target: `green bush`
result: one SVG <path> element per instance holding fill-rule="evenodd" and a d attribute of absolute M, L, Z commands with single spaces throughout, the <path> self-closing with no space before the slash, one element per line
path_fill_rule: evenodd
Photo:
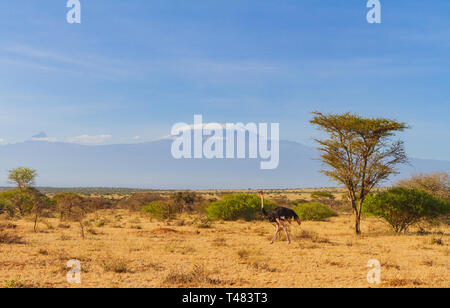
<path fill-rule="evenodd" d="M 20 215 L 23 216 L 30 214 L 33 207 L 33 196 L 26 190 L 13 189 L 0 193 L 0 198 L 4 203 L 14 207 L 14 209 L 17 209 Z"/>
<path fill-rule="evenodd" d="M 383 219 L 398 233 L 407 231 L 409 227 L 422 221 L 427 220 L 432 220 L 444 215 L 450 213 L 450 209 L 449 202 L 437 198 L 422 190 L 402 188 L 393 188 L 387 191 L 379 192 L 369 195 L 365 202 L 364 213 L 369 216 L 379 217 Z"/>
<path fill-rule="evenodd" d="M 212 202 L 207 209 L 208 217 L 213 220 L 223 219 L 224 220 L 232 220 L 243 219 L 249 221 L 254 220 L 261 217 L 261 200 L 259 196 L 241 193 L 231 194 L 225 195 L 223 199 L 218 201 Z M 276 207 L 276 203 L 269 200 L 265 200 L 265 207 L 266 211 L 269 211 Z"/>
<path fill-rule="evenodd" d="M 13 216 L 14 216 L 15 209 L 13 205 L 8 202 L 4 200 L 0 200 L 0 214 L 4 214 L 5 213 L 12 217 Z"/>
<path fill-rule="evenodd" d="M 336 212 L 326 205 L 318 202 L 310 202 L 306 203 L 301 203 L 297 205 L 293 208 L 301 220 L 310 221 L 323 221 L 330 217 L 334 217 L 338 216 L 337 212 Z"/>
<path fill-rule="evenodd" d="M 20 189 L 14 189 L 6 191 L 0 193 L 0 214 L 5 212 L 13 216 L 17 211 L 20 216 L 24 216 L 32 214 L 39 216 L 50 213 L 50 211 L 53 207 L 52 201 L 48 198 L 38 190 L 31 187 Z"/>
<path fill-rule="evenodd" d="M 145 206 L 142 207 L 142 212 L 148 214 L 153 218 L 162 219 L 172 219 L 176 217 L 176 207 L 172 202 L 159 200 L 160 201 L 154 201 Z"/>

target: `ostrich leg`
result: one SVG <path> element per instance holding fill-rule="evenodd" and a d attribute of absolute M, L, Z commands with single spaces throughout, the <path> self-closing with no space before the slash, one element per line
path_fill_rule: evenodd
<path fill-rule="evenodd" d="M 277 220 L 276 225 L 276 231 L 274 236 L 271 242 L 271 244 L 273 244 L 277 236 L 280 231 L 280 226 Z"/>
<path fill-rule="evenodd" d="M 288 231 L 286 227 L 283 223 L 281 223 L 283 230 L 284 230 L 289 243 L 290 244 L 291 242 L 290 237 Z"/>

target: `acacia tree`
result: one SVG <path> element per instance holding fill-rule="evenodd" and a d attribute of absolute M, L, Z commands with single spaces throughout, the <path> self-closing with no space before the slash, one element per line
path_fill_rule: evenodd
<path fill-rule="evenodd" d="M 25 189 L 34 185 L 35 179 L 37 176 L 37 171 L 33 169 L 22 167 L 20 167 L 15 169 L 9 170 L 8 181 L 11 183 L 16 184 L 19 189 L 21 190 Z"/>
<path fill-rule="evenodd" d="M 59 211 L 61 220 L 64 220 L 76 222 L 79 224 L 82 238 L 85 239 L 84 226 L 83 220 L 86 216 L 88 212 L 88 204 L 86 200 L 82 197 L 74 193 L 62 193 L 54 196 L 57 206 L 57 210 Z"/>
<path fill-rule="evenodd" d="M 34 232 L 37 232 L 37 226 L 39 218 L 40 217 L 53 208 L 54 204 L 51 199 L 50 199 L 42 193 L 36 189 L 34 188 L 27 188 L 27 193 L 29 196 L 31 204 L 32 204 L 31 211 L 34 217 Z"/>
<path fill-rule="evenodd" d="M 178 192 L 175 194 L 171 196 L 172 201 L 174 202 L 177 209 L 181 214 L 184 210 L 190 211 L 189 212 L 193 210 L 194 202 L 195 204 L 196 199 L 198 199 L 196 193 L 187 191 L 188 192 Z"/>
<path fill-rule="evenodd" d="M 312 124 L 317 126 L 328 135 L 326 139 L 314 139 L 319 145 L 318 149 L 321 153 L 320 158 L 325 167 L 321 172 L 327 176 L 345 186 L 355 215 L 355 234 L 361 234 L 361 214 L 364 202 L 367 196 L 376 185 L 385 180 L 391 175 L 398 173 L 396 169 L 397 165 L 408 162 L 402 141 L 395 141 L 391 140 L 395 133 L 408 128 L 407 124 L 383 118 L 365 118 L 350 113 L 340 114 L 325 114 L 318 112 L 313 112 Z"/>

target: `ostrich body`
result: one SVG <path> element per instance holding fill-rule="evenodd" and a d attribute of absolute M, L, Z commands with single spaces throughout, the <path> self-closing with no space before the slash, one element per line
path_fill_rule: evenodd
<path fill-rule="evenodd" d="M 271 222 L 276 224 L 276 231 L 274 236 L 271 242 L 273 244 L 278 234 L 281 230 L 280 227 L 284 230 L 289 243 L 291 243 L 290 237 L 287 229 L 284 223 L 286 222 L 290 223 L 291 219 L 294 219 L 301 226 L 301 222 L 297 214 L 292 210 L 285 207 L 278 207 L 271 211 L 267 212 L 264 208 L 264 194 L 261 190 L 259 193 L 261 197 L 261 206 L 263 215 Z"/>

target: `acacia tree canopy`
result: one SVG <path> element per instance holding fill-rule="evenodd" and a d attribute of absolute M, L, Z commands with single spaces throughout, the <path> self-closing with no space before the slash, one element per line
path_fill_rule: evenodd
<path fill-rule="evenodd" d="M 349 113 L 339 114 L 325 114 L 318 112 L 313 112 L 314 117 L 310 122 L 328 135 L 325 139 L 314 139 L 319 144 L 320 158 L 324 165 L 322 173 L 345 186 L 355 214 L 355 233 L 361 234 L 360 224 L 361 212 L 365 198 L 376 185 L 385 180 L 391 175 L 397 173 L 396 167 L 400 164 L 408 162 L 402 141 L 393 141 L 392 138 L 396 132 L 405 130 L 409 127 L 404 123 L 382 118 L 366 118 Z"/>
<path fill-rule="evenodd" d="M 35 182 L 35 178 L 37 177 L 37 171 L 33 169 L 22 167 L 17 167 L 19 168 L 9 170 L 8 181 L 11 183 L 16 184 L 19 189 L 22 189 L 33 186 Z"/>

